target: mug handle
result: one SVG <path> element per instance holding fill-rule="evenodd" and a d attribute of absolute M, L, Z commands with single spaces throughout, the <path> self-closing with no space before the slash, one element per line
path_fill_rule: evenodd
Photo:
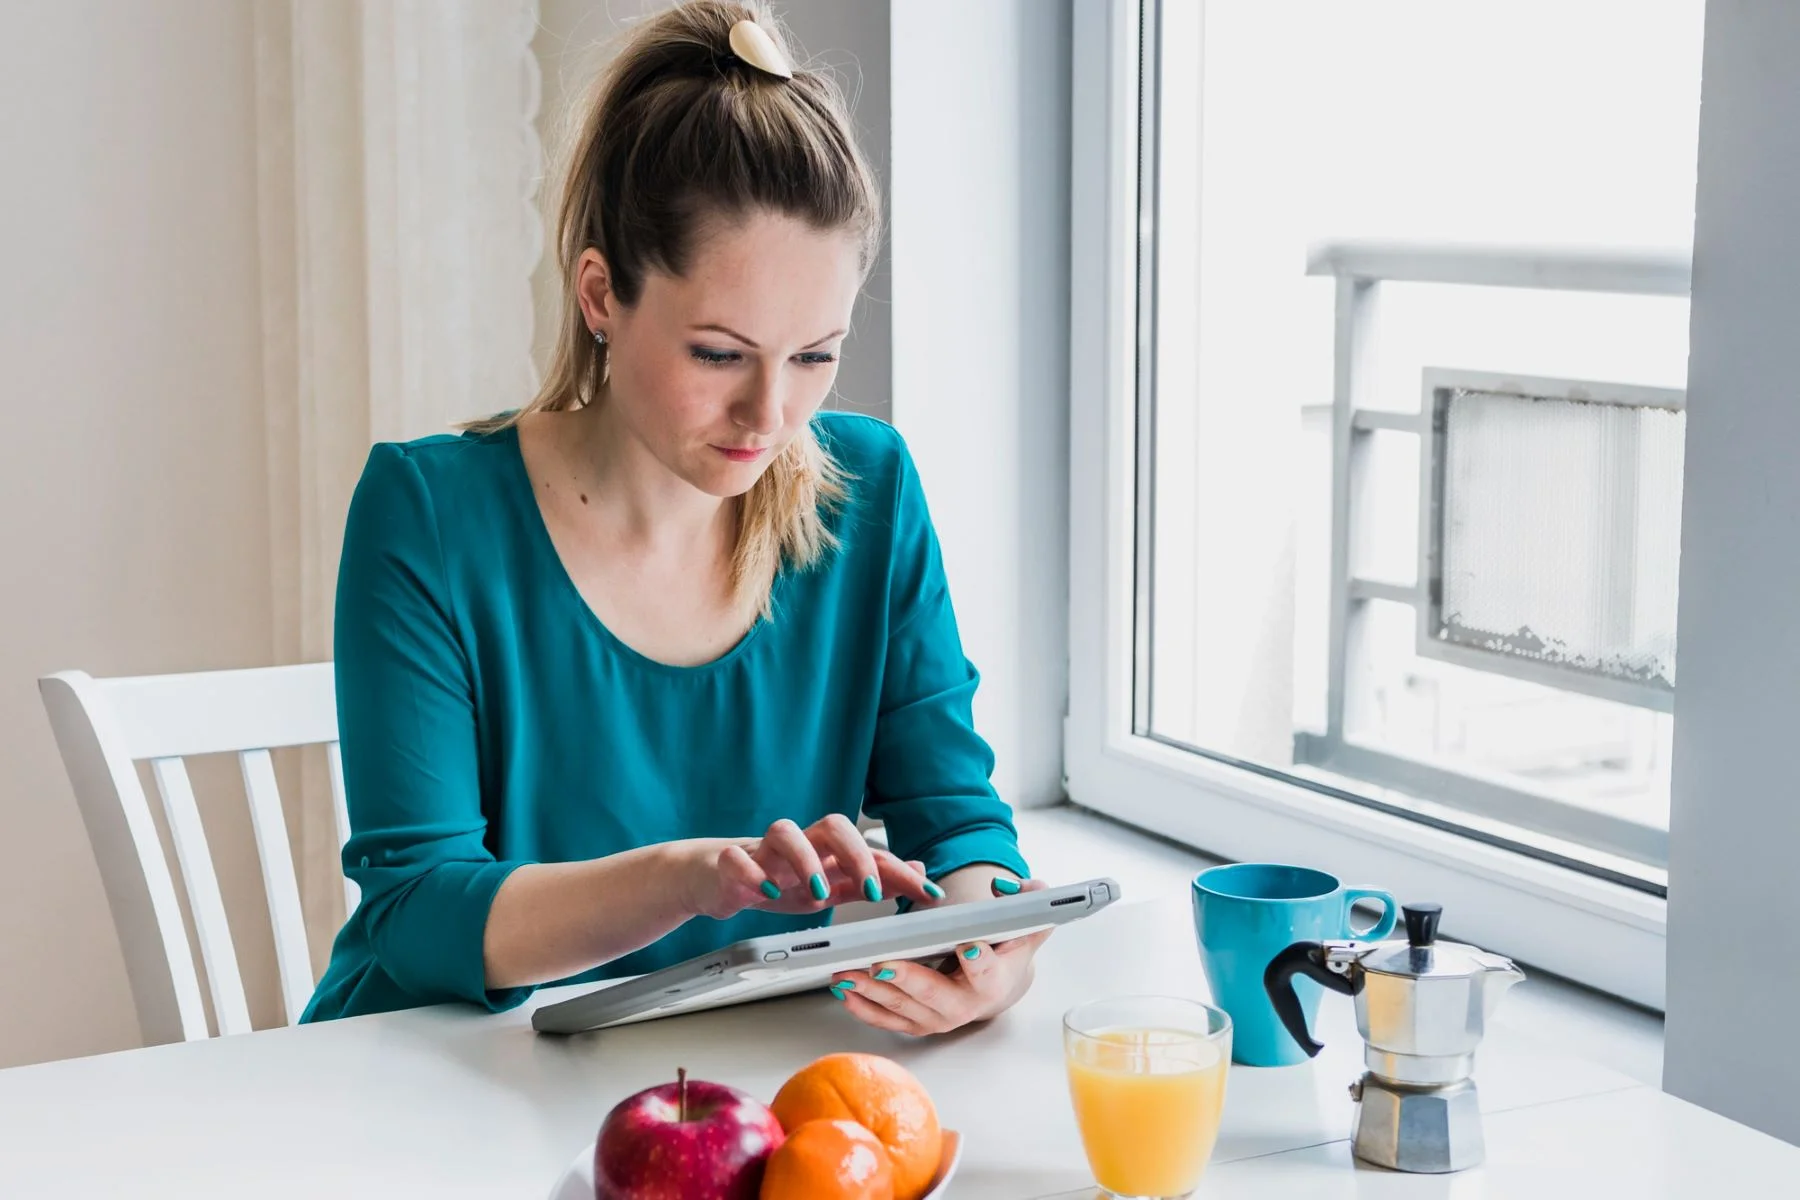
<path fill-rule="evenodd" d="M 1346 887 L 1344 891 L 1344 914 L 1343 918 L 1344 936 L 1359 941 L 1379 941 L 1388 937 L 1396 926 L 1399 907 L 1394 897 L 1387 891 L 1363 887 Z M 1365 931 L 1355 931 L 1351 925 L 1352 910 L 1356 902 L 1364 899 L 1380 901 L 1383 906 L 1383 913 L 1374 926 Z"/>

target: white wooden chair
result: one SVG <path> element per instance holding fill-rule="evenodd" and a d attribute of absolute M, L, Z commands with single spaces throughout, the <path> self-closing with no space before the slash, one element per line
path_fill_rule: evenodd
<path fill-rule="evenodd" d="M 183 758 L 188 756 L 235 752 L 240 762 L 273 927 L 276 956 L 287 1020 L 296 1023 L 315 985 L 289 841 L 270 750 L 322 743 L 326 746 L 339 845 L 348 837 L 332 663 L 102 680 L 74 670 L 39 679 L 41 694 L 103 878 L 146 1045 L 209 1037 L 198 978 L 168 866 L 135 763 L 149 760 L 185 886 L 220 1035 L 251 1031 L 247 1003 L 215 872 Z M 345 879 L 346 912 L 354 910 L 356 886 Z"/>

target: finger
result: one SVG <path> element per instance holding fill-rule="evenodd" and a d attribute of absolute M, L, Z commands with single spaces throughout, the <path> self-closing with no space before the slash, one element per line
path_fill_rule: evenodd
<path fill-rule="evenodd" d="M 1051 930 L 1047 929 L 994 944 L 993 948 L 996 955 L 1002 958 L 1022 954 L 1028 957 L 1036 951 L 1050 935 Z M 995 875 L 991 887 L 997 896 L 1011 894 L 1025 894 L 1046 889 L 1049 885 L 1041 879 L 1012 880 L 1010 876 Z M 1018 889 L 1016 893 L 1006 891 L 1009 882 Z"/>
<path fill-rule="evenodd" d="M 967 985 L 979 993 L 984 993 L 992 981 L 997 965 L 992 945 L 978 941 L 961 945 L 957 949 L 957 962 L 961 977 Z"/>
<path fill-rule="evenodd" d="M 717 860 L 717 866 L 722 879 L 734 890 L 733 901 L 740 908 L 759 901 L 779 899 L 779 889 L 768 877 L 764 870 L 741 845 L 731 845 L 721 851 Z M 774 895 L 769 894 L 774 888 Z"/>
<path fill-rule="evenodd" d="M 859 1020 L 871 1026 L 893 1032 L 917 1037 L 926 1035 L 931 1032 L 881 1006 L 874 1004 L 852 992 L 845 992 L 840 997 L 846 1009 Z"/>
<path fill-rule="evenodd" d="M 904 861 L 887 851 L 872 848 L 884 895 L 904 895 L 915 901 L 930 903 L 940 900 L 945 896 L 943 890 L 926 876 L 923 863 Z"/>
<path fill-rule="evenodd" d="M 862 901 L 866 898 L 859 878 L 846 871 L 839 866 L 835 857 L 827 855 L 821 858 L 823 876 L 826 882 L 827 899 L 822 904 L 833 907 L 846 903 Z M 802 887 L 801 891 L 811 903 L 811 891 Z"/>
<path fill-rule="evenodd" d="M 842 1000 L 847 992 L 879 1007 L 923 1030 L 942 1031 L 960 1022 L 953 1019 L 953 1014 L 940 1011 L 907 992 L 903 987 L 897 985 L 897 974 L 892 967 L 882 966 L 872 975 L 867 972 L 849 972 L 835 982 L 832 989 Z M 940 987 L 936 994 L 943 997 L 948 991 Z M 882 974 L 890 976 L 888 980 L 881 979 Z"/>
<path fill-rule="evenodd" d="M 792 872 L 792 889 L 806 889 L 794 899 L 808 898 L 820 907 L 831 898 L 826 879 L 825 868 L 814 845 L 795 822 L 784 818 L 770 825 L 759 846 L 755 858 L 766 868 L 777 862 Z"/>
<path fill-rule="evenodd" d="M 883 898 L 880 875 L 874 852 L 855 825 L 843 814 L 833 813 L 812 824 L 805 832 L 818 853 L 834 855 L 839 870 L 856 881 L 864 899 L 874 902 Z"/>
<path fill-rule="evenodd" d="M 1039 931 L 994 944 L 992 948 L 995 957 L 1002 960 L 1018 956 L 1030 957 L 1053 933 L 1054 929 L 1044 929 Z"/>
<path fill-rule="evenodd" d="M 962 1009 L 964 998 L 961 993 L 965 985 L 953 974 L 945 974 L 923 963 L 906 960 L 877 962 L 867 971 L 841 972 L 838 978 L 846 979 L 878 1001 L 894 1000 L 911 1015 L 911 1007 L 892 994 L 902 993 L 914 1005 L 938 1017 L 953 1017 Z"/>
<path fill-rule="evenodd" d="M 743 849 L 766 874 L 768 878 L 777 884 L 784 894 L 792 891 L 796 883 L 803 882 L 795 873 L 788 861 L 773 847 L 762 849 L 762 839 L 758 838 Z M 799 890 L 804 893 L 803 887 Z"/>
<path fill-rule="evenodd" d="M 871 846 L 870 851 L 875 862 L 879 894 L 885 897 L 905 897 L 917 904 L 928 905 L 937 903 L 944 898 L 944 890 L 928 878 L 922 862 L 901 860 L 886 850 Z M 834 853 L 821 857 L 834 904 L 855 900 L 868 900 L 868 894 L 862 880 L 867 877 L 859 874 L 855 866 L 843 867 Z"/>
<path fill-rule="evenodd" d="M 945 899 L 945 892 L 939 885 L 928 877 L 925 865 L 922 861 L 910 860 L 906 863 L 918 875 L 924 880 L 923 890 L 926 894 L 924 903 L 935 904 Z"/>

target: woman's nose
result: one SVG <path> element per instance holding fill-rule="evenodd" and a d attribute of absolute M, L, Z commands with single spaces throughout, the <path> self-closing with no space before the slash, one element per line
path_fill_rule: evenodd
<path fill-rule="evenodd" d="M 758 373 L 749 390 L 738 397 L 733 406 L 731 415 L 734 423 L 746 430 L 760 436 L 770 436 L 780 431 L 782 423 L 782 407 L 781 384 L 778 371 L 772 370 Z"/>

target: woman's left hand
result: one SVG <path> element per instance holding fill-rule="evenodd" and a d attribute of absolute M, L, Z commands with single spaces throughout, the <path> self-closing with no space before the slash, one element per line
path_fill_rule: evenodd
<path fill-rule="evenodd" d="M 1033 977 L 1033 955 L 1053 931 L 1047 929 L 998 944 L 970 943 L 956 948 L 954 971 L 942 972 L 917 962 L 899 961 L 876 964 L 871 971 L 845 971 L 834 977 L 832 989 L 855 1017 L 874 1027 L 917 1036 L 942 1033 L 997 1015 L 1015 1003 L 1029 987 Z M 1019 892 L 1037 891 L 1048 885 L 1034 878 L 1017 883 Z M 996 877 L 1012 884 L 1010 875 Z"/>

